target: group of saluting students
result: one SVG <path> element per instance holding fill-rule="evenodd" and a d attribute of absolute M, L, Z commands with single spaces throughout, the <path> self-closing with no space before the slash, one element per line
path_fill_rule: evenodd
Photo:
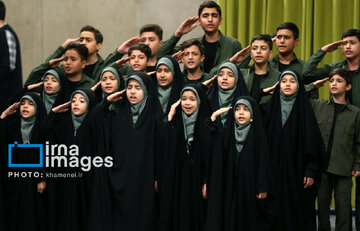
<path fill-rule="evenodd" d="M 81 167 L 66 166 L 50 168 L 9 168 L 7 154 L 1 157 L 0 195 L 3 230 L 157 230 L 161 231 L 244 230 L 316 230 L 315 200 L 318 196 L 319 230 L 330 230 L 329 211 L 332 191 L 335 191 L 336 207 L 338 214 L 337 230 L 349 230 L 351 223 L 350 205 L 352 177 L 360 175 L 360 110 L 349 102 L 357 103 L 359 71 L 350 65 L 360 62 L 360 31 L 355 29 L 345 32 L 341 41 L 323 47 L 306 64 L 295 56 L 293 49 L 298 43 L 299 31 L 294 23 L 283 23 L 278 27 L 275 39 L 279 54 L 271 60 L 273 39 L 268 34 L 255 35 L 249 47 L 242 50 L 239 42 L 222 34 L 218 29 L 221 19 L 221 9 L 214 1 L 206 1 L 199 7 L 199 17 L 188 18 L 168 41 L 163 44 L 161 27 L 154 25 L 145 25 L 140 32 L 140 37 L 129 39 L 104 60 L 98 54 L 102 44 L 102 37 L 99 31 L 90 26 L 82 28 L 79 39 L 69 39 L 41 65 L 32 71 L 23 89 L 9 99 L 9 106 L 0 116 L 2 153 L 8 153 L 8 144 L 43 144 L 47 141 L 52 144 L 78 145 L 80 156 L 112 156 L 112 167 L 95 168 L 80 177 L 70 178 L 53 177 L 47 178 L 45 172 L 60 173 L 81 172 Z M 342 44 L 346 61 L 317 69 L 317 64 L 327 51 L 334 50 Z M 184 41 L 178 52 L 171 56 L 180 37 L 193 29 L 198 21 L 206 34 L 201 38 Z M 39 161 L 37 153 L 17 149 L 11 161 L 18 163 L 33 163 Z M 329 80 L 330 100 L 314 100 L 315 91 Z M 11 178 L 8 173 L 12 171 L 31 171 L 44 172 L 44 177 Z M 248 67 L 250 52 L 254 65 Z M 184 62 L 185 70 L 181 71 L 179 62 Z M 129 58 L 121 58 L 127 53 Z"/>

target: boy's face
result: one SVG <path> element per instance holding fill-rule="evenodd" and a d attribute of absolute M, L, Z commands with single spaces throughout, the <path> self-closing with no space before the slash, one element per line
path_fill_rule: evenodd
<path fill-rule="evenodd" d="M 144 93 L 141 84 L 137 81 L 133 79 L 130 79 L 127 86 L 126 93 L 128 99 L 131 104 L 137 104 L 141 102 L 144 98 Z"/>
<path fill-rule="evenodd" d="M 218 75 L 217 78 L 217 82 L 219 87 L 224 90 L 229 90 L 233 88 L 234 88 L 235 84 L 235 77 L 233 71 L 230 69 L 225 67 L 220 70 Z"/>
<path fill-rule="evenodd" d="M 143 32 L 140 36 L 141 40 L 140 43 L 143 44 L 148 45 L 150 48 L 152 52 L 152 57 L 156 56 L 157 53 L 159 48 L 163 43 L 163 41 L 159 39 L 159 38 L 155 32 Z"/>
<path fill-rule="evenodd" d="M 347 91 L 351 89 L 351 84 L 346 84 L 346 80 L 342 77 L 339 75 L 334 75 L 329 81 L 329 87 L 331 94 L 336 96 L 337 95 L 345 94 L 346 92 Z"/>
<path fill-rule="evenodd" d="M 137 71 L 146 72 L 147 65 L 148 61 L 146 55 L 142 52 L 139 50 L 133 50 L 130 56 L 130 60 L 129 63 L 131 68 L 134 72 Z"/>
<path fill-rule="evenodd" d="M 88 49 L 89 51 L 89 56 L 90 56 L 96 53 L 101 49 L 102 45 L 102 43 L 98 43 L 96 42 L 94 33 L 89 31 L 84 31 L 80 33 L 80 44 L 84 44 Z"/>
<path fill-rule="evenodd" d="M 278 30 L 276 34 L 276 38 L 275 42 L 278 50 L 280 54 L 289 54 L 293 53 L 294 48 L 298 45 L 299 41 L 299 39 L 294 39 L 294 36 L 292 31 L 287 29 L 280 29 L 282 30 Z"/>
<path fill-rule="evenodd" d="M 184 91 L 181 98 L 181 105 L 182 109 L 186 115 L 190 116 L 191 115 L 197 110 L 198 106 L 198 104 L 196 96 L 194 92 L 190 90 L 186 90 L 188 91 Z"/>
<path fill-rule="evenodd" d="M 198 22 L 204 31 L 205 33 L 209 33 L 218 31 L 218 27 L 220 26 L 222 19 L 216 9 L 217 8 L 204 8 L 201 13 Z"/>
<path fill-rule="evenodd" d="M 118 81 L 116 77 L 112 72 L 109 71 L 104 73 L 103 74 L 101 77 L 101 87 L 104 93 L 109 94 L 113 93 L 118 90 Z"/>
<path fill-rule="evenodd" d="M 20 104 L 20 113 L 23 118 L 30 118 L 35 115 L 36 109 L 34 103 L 28 99 L 23 99 Z"/>
<path fill-rule="evenodd" d="M 204 55 L 201 55 L 199 48 L 195 45 L 193 45 L 189 47 L 184 49 L 184 54 L 182 58 L 182 61 L 187 69 L 190 70 L 194 70 L 198 68 L 205 57 Z"/>
<path fill-rule="evenodd" d="M 57 93 L 59 89 L 59 83 L 56 77 L 50 74 L 47 74 L 44 79 L 43 81 L 44 91 L 47 93 L 45 94 L 49 94 L 49 95 Z"/>
<path fill-rule="evenodd" d="M 262 64 L 267 63 L 269 58 L 272 56 L 272 52 L 269 47 L 269 46 L 265 41 L 261 40 L 255 40 L 251 45 L 251 56 L 255 63 L 256 64 Z"/>
<path fill-rule="evenodd" d="M 342 38 L 344 42 L 342 46 L 342 52 L 347 59 L 350 59 L 355 58 L 360 56 L 360 42 L 356 36 L 349 36 L 349 37 Z"/>
<path fill-rule="evenodd" d="M 238 104 L 235 109 L 234 115 L 237 122 L 242 125 L 245 124 L 249 122 L 251 118 L 251 114 L 249 109 L 246 105 L 242 104 Z"/>
<path fill-rule="evenodd" d="M 71 107 L 72 113 L 76 116 L 80 116 L 86 113 L 87 109 L 87 104 L 86 99 L 82 94 L 78 93 L 76 93 L 73 97 L 71 103 Z"/>
<path fill-rule="evenodd" d="M 78 52 L 74 49 L 69 49 L 71 50 L 67 50 L 64 55 L 64 69 L 66 74 L 69 75 L 75 75 L 81 72 L 85 68 L 86 64 L 86 60 L 81 60 L 81 58 Z"/>

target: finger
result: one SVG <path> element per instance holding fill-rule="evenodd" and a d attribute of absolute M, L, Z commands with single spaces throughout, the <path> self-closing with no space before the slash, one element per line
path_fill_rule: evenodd
<path fill-rule="evenodd" d="M 146 74 L 151 75 L 153 75 L 157 72 L 155 71 L 151 71 L 153 72 L 149 72 Z"/>
<path fill-rule="evenodd" d="M 121 91 L 118 93 L 121 95 L 127 90 L 125 89 Z"/>
<path fill-rule="evenodd" d="M 303 184 L 305 184 L 307 180 L 307 177 L 305 177 L 303 181 Z"/>

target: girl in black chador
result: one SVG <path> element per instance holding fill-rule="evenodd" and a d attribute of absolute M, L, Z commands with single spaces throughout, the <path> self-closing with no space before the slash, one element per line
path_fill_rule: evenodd
<path fill-rule="evenodd" d="M 48 229 L 47 224 L 46 199 L 47 193 L 45 192 L 46 183 L 41 175 L 38 179 L 34 177 L 16 178 L 8 177 L 8 172 L 43 172 L 43 168 L 21 167 L 12 168 L 8 166 L 9 161 L 13 164 L 40 164 L 39 149 L 28 149 L 13 146 L 11 160 L 8 160 L 8 155 L 4 155 L 1 159 L 1 169 L 6 170 L 1 174 L 4 191 L 4 199 L 5 207 L 7 230 L 12 231 L 44 231 Z M 8 108 L 1 114 L 0 124 L 1 140 L 1 153 L 8 154 L 8 144 L 14 144 L 15 141 L 19 144 L 44 144 L 44 139 L 40 134 L 40 123 L 46 115 L 45 107 L 41 98 L 36 93 L 28 92 L 21 98 L 20 102 L 16 102 Z"/>
<path fill-rule="evenodd" d="M 267 141 L 260 110 L 258 104 L 250 97 L 244 96 L 237 99 L 234 104 L 230 107 L 221 108 L 213 113 L 209 121 L 207 120 L 209 136 L 213 145 L 211 149 L 211 157 L 215 171 L 211 171 L 208 178 L 208 210 L 205 230 L 222 230 L 229 231 L 252 230 L 267 230 L 269 226 L 264 215 L 266 211 L 261 200 L 266 199 L 270 190 L 271 192 L 271 177 Z M 228 120 L 228 126 L 222 127 L 215 119 L 225 112 L 232 116 Z"/>
<path fill-rule="evenodd" d="M 126 82 L 126 89 L 123 91 L 115 93 L 105 98 L 102 104 L 104 104 L 102 111 L 100 111 L 99 123 L 100 127 L 94 127 L 92 131 L 96 133 L 100 143 L 95 151 L 99 155 L 111 155 L 113 158 L 113 166 L 110 168 L 100 168 L 96 170 L 94 177 L 88 226 L 87 230 L 103 230 L 107 231 L 124 230 L 130 231 L 145 230 L 155 230 L 156 215 L 155 204 L 155 163 L 154 163 L 156 112 L 156 94 L 151 77 L 144 73 L 140 72 L 134 72 L 128 78 Z M 109 104 L 118 101 L 119 105 L 117 112 L 106 118 L 100 117 L 109 115 Z M 101 126 L 104 121 L 110 122 L 112 126 Z M 126 97 L 122 95 L 126 92 Z"/>
<path fill-rule="evenodd" d="M 319 178 L 323 164 L 324 150 L 322 138 L 317 123 L 315 116 L 309 101 L 306 97 L 304 87 L 300 75 L 292 71 L 287 70 L 282 73 L 279 80 L 280 84 L 276 87 L 272 98 L 263 107 L 265 115 L 265 124 L 267 131 L 268 142 L 270 151 L 270 161 L 274 182 L 274 191 L 275 199 L 271 206 L 272 211 L 274 215 L 272 230 L 280 231 L 284 230 L 303 231 L 316 230 L 315 217 L 315 198 L 318 190 Z"/>
<path fill-rule="evenodd" d="M 74 91 L 71 97 L 71 101 L 53 108 L 44 121 L 42 127 L 42 131 L 47 137 L 47 139 L 51 144 L 66 145 L 69 151 L 71 145 L 77 145 L 78 149 L 79 159 L 83 156 L 88 156 L 92 155 L 92 150 L 91 146 L 92 142 L 89 130 L 89 115 L 97 102 L 97 98 L 91 90 L 83 89 Z M 90 191 L 88 188 L 89 180 L 85 172 L 80 168 L 71 167 L 68 162 L 68 166 L 53 166 L 54 173 L 59 173 L 66 174 L 82 172 L 84 174 L 80 177 L 55 178 L 49 181 L 50 201 L 50 225 L 51 230 L 85 230 L 86 218 L 88 207 L 87 203 Z M 54 155 L 59 155 L 59 153 L 51 153 Z"/>
<path fill-rule="evenodd" d="M 187 85 L 182 89 L 179 101 L 173 104 L 168 115 L 168 120 L 164 122 L 162 129 L 163 133 L 159 138 L 163 141 L 162 150 L 160 156 L 162 160 L 162 173 L 159 177 L 160 209 L 159 222 L 160 230 L 167 230 L 178 231 L 185 230 L 192 231 L 203 230 L 204 211 L 203 206 L 203 197 L 206 197 L 206 154 L 208 153 L 205 134 L 202 130 L 204 119 L 209 116 L 210 111 L 206 96 L 199 85 Z"/>

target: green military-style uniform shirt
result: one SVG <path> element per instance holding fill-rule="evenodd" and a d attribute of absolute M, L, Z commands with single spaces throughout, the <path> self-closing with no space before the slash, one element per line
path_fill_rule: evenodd
<path fill-rule="evenodd" d="M 220 36 L 220 37 L 216 52 L 216 54 L 213 66 L 215 67 L 211 69 L 209 73 L 216 73 L 216 70 L 213 70 L 218 66 L 225 61 L 225 60 L 230 58 L 235 54 L 242 49 L 242 47 L 239 41 L 233 38 L 223 35 L 219 30 Z M 180 38 L 173 35 L 161 45 L 158 51 L 158 57 L 161 57 L 165 55 L 171 55 L 179 51 L 180 50 L 180 46 L 176 46 L 177 42 L 181 39 Z M 205 38 L 205 35 L 201 37 L 193 38 L 202 42 Z"/>
<path fill-rule="evenodd" d="M 274 69 L 269 65 L 267 71 L 266 75 L 261 79 L 260 84 L 260 88 L 263 89 L 273 86 L 279 79 L 281 73 L 278 71 Z M 245 82 L 250 93 L 252 86 L 255 73 L 255 69 L 254 65 L 249 68 L 244 69 L 240 69 L 242 73 Z M 260 103 L 264 103 L 268 101 L 271 97 L 273 95 L 262 96 Z"/>
<path fill-rule="evenodd" d="M 336 175 L 350 177 L 352 176 L 351 171 L 360 171 L 360 109 L 347 102 L 341 111 L 337 114 L 333 137 L 333 142 L 328 167 L 326 171 Z M 331 130 L 334 118 L 334 104 L 331 100 L 319 99 L 310 101 L 314 110 L 326 149 L 327 150 L 329 143 L 329 139 L 331 134 Z"/>
<path fill-rule="evenodd" d="M 318 69 L 317 66 L 320 61 L 321 62 L 326 53 L 326 52 L 319 48 L 316 53 L 312 55 L 308 61 L 304 65 L 303 71 L 304 81 L 311 82 L 322 79 L 328 76 L 332 70 L 337 68 L 341 68 L 349 70 L 346 60 L 330 64 L 326 64 Z M 352 72 L 352 104 L 360 108 L 360 66 L 356 71 Z"/>

